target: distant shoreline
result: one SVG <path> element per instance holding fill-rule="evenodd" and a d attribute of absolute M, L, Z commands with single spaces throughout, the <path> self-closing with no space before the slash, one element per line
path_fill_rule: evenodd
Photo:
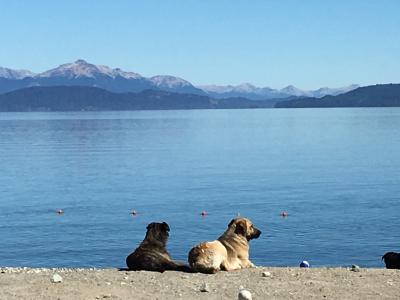
<path fill-rule="evenodd" d="M 87 86 L 40 86 L 23 88 L 0 95 L 0 112 L 38 112 L 55 111 L 59 112 L 78 111 L 128 111 L 151 110 L 181 110 L 204 109 L 248 109 L 271 108 L 322 108 L 345 107 L 400 107 L 400 84 L 386 84 L 358 88 L 349 92 L 335 96 L 327 96 L 320 98 L 293 97 L 276 99 L 252 100 L 244 97 L 214 98 L 209 96 L 186 93 L 178 93 L 156 90 L 145 90 L 138 93 L 129 92 L 123 93 L 118 93 L 95 87 Z"/>

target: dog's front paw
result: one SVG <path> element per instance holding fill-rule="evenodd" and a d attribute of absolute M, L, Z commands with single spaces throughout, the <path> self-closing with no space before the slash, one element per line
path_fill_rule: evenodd
<path fill-rule="evenodd" d="M 245 267 L 248 268 L 257 268 L 257 266 L 255 265 L 250 261 L 249 260 Z"/>

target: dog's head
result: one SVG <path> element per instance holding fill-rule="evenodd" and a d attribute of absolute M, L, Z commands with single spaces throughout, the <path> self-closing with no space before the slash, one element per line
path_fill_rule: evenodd
<path fill-rule="evenodd" d="M 228 230 L 232 230 L 234 233 L 245 237 L 248 241 L 252 239 L 255 239 L 259 237 L 261 233 L 261 231 L 255 227 L 249 219 L 239 217 L 232 220 L 231 221 L 228 226 Z"/>
<path fill-rule="evenodd" d="M 156 240 L 163 243 L 164 245 L 167 241 L 169 236 L 170 227 L 166 222 L 160 223 L 152 222 L 154 223 L 150 223 L 147 227 L 146 239 L 155 240 Z"/>

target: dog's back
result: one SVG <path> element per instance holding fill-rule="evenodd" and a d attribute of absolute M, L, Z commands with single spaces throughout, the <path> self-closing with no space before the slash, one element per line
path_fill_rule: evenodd
<path fill-rule="evenodd" d="M 209 274 L 213 274 L 224 268 L 224 263 L 227 259 L 227 255 L 226 250 L 220 242 L 217 239 L 216 241 L 206 242 L 201 243 L 191 249 L 188 255 L 188 259 L 191 269 L 195 272 L 199 272 Z"/>
<path fill-rule="evenodd" d="M 169 225 L 165 223 L 152 223 L 147 226 L 147 231 L 146 236 L 142 243 L 126 258 L 126 264 L 130 270 L 142 270 L 162 272 L 169 270 L 192 272 L 189 266 L 173 261 L 166 249 L 166 244 L 168 239 Z"/>
<path fill-rule="evenodd" d="M 126 258 L 126 264 L 130 270 L 142 270 L 155 271 L 162 272 L 166 270 L 166 266 L 167 262 L 171 261 L 170 257 L 169 257 L 168 253 L 164 253 L 163 249 L 158 249 L 158 247 L 152 247 L 151 245 L 143 246 L 141 245 L 132 253 Z"/>
<path fill-rule="evenodd" d="M 400 253 L 392 252 L 387 252 L 382 256 L 382 260 L 384 260 L 385 264 L 387 269 L 400 269 Z"/>

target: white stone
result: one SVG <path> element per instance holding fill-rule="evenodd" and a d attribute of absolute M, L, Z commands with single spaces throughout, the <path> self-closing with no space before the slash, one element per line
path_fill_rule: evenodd
<path fill-rule="evenodd" d="M 59 274 L 55 273 L 52 277 L 51 282 L 56 283 L 61 283 L 63 280 L 61 276 Z"/>
<path fill-rule="evenodd" d="M 360 267 L 357 265 L 352 265 L 351 270 L 351 271 L 356 272 L 360 272 Z"/>
<path fill-rule="evenodd" d="M 271 273 L 267 271 L 266 271 L 262 273 L 262 277 L 271 277 Z"/>
<path fill-rule="evenodd" d="M 240 291 L 238 295 L 238 300 L 252 300 L 252 295 L 250 291 L 246 290 L 244 290 L 244 289 Z"/>
<path fill-rule="evenodd" d="M 203 283 L 200 289 L 201 292 L 209 292 L 210 291 L 209 287 L 207 283 Z"/>

